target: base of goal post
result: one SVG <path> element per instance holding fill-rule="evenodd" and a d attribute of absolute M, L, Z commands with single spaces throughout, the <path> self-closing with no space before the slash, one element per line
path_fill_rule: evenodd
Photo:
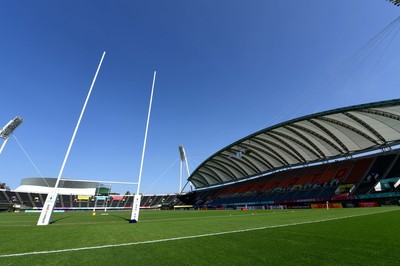
<path fill-rule="evenodd" d="M 129 223 L 137 223 L 139 219 L 140 204 L 141 200 L 141 195 L 139 194 L 135 194 L 133 202 L 131 218 L 129 221 Z"/>
<path fill-rule="evenodd" d="M 47 225 L 49 224 L 53 213 L 58 195 L 57 191 L 55 189 L 48 193 L 46 200 L 43 206 L 39 219 L 37 223 L 38 226 Z"/>

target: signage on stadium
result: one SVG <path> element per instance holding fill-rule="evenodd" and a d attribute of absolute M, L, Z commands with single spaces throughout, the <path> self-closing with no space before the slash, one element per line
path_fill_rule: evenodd
<path fill-rule="evenodd" d="M 375 201 L 370 201 L 368 202 L 358 202 L 359 207 L 377 207 L 379 206 L 377 202 Z"/>
<path fill-rule="evenodd" d="M 329 203 L 328 206 L 329 208 L 343 208 L 343 207 L 342 203 Z M 314 209 L 315 208 L 326 208 L 327 206 L 326 204 L 313 204 L 309 205 Z"/>
<path fill-rule="evenodd" d="M 124 197 L 120 195 L 116 196 L 115 195 L 111 196 L 114 201 L 124 200 L 123 199 Z"/>
<path fill-rule="evenodd" d="M 77 198 L 77 200 L 84 201 L 88 201 L 90 198 L 90 196 L 84 196 L 78 195 Z"/>
<path fill-rule="evenodd" d="M 106 200 L 107 198 L 107 196 L 96 196 L 96 199 L 102 201 Z"/>

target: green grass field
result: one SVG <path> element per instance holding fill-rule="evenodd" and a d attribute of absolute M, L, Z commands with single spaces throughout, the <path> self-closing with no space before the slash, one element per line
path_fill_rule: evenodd
<path fill-rule="evenodd" d="M 400 258 L 400 207 L 390 208 L 368 208 L 317 210 L 211 211 L 141 211 L 139 224 L 128 224 L 130 212 L 109 212 L 105 216 L 99 211 L 95 217 L 89 212 L 53 213 L 53 223 L 47 226 L 36 226 L 39 213 L 0 213 L 0 265 L 195 265 L 358 265 L 398 265 Z"/>

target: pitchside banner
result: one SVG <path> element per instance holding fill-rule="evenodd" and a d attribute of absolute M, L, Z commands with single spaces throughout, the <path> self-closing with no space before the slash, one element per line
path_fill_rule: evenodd
<path fill-rule="evenodd" d="M 57 191 L 53 191 L 49 193 L 47 197 L 44 205 L 39 218 L 37 225 L 48 225 L 50 221 L 55 205 L 57 197 Z"/>
<path fill-rule="evenodd" d="M 330 208 L 343 208 L 343 207 L 342 203 L 329 203 L 328 206 Z M 311 208 L 315 209 L 316 208 L 326 208 L 326 204 L 311 204 L 311 206 L 310 204 Z"/>
<path fill-rule="evenodd" d="M 372 201 L 368 202 L 358 202 L 359 207 L 379 207 L 379 204 L 375 201 Z"/>
<path fill-rule="evenodd" d="M 131 223 L 135 223 L 138 222 L 140 208 L 141 196 L 140 194 L 136 194 L 134 197 L 133 205 L 132 209 L 132 213 L 131 218 L 129 222 Z"/>

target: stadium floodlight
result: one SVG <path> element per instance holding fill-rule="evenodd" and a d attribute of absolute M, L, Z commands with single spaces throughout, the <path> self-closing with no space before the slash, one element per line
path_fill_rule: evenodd
<path fill-rule="evenodd" d="M 180 145 L 178 148 L 179 150 L 181 162 L 180 160 L 180 180 L 179 193 L 183 192 L 182 191 L 182 172 L 183 164 L 187 165 L 186 166 L 186 169 L 188 177 L 190 176 L 190 173 L 188 165 L 187 158 L 183 145 Z"/>
<path fill-rule="evenodd" d="M 182 145 L 178 145 L 180 146 L 178 147 L 180 155 L 181 161 L 184 161 L 186 158 L 186 156 L 184 148 Z"/>
<path fill-rule="evenodd" d="M 1 154 L 10 136 L 14 131 L 23 121 L 23 120 L 21 117 L 17 116 L 12 120 L 10 121 L 1 129 L 0 134 L 0 138 L 4 139 L 4 141 L 0 149 L 0 154 Z"/>
<path fill-rule="evenodd" d="M 2 129 L 0 132 L 0 137 L 4 139 L 7 139 L 13 132 L 23 121 L 23 120 L 21 117 L 17 116 L 12 120 L 7 123 Z"/>
<path fill-rule="evenodd" d="M 389 0 L 390 2 L 397 6 L 400 6 L 400 0 Z"/>

